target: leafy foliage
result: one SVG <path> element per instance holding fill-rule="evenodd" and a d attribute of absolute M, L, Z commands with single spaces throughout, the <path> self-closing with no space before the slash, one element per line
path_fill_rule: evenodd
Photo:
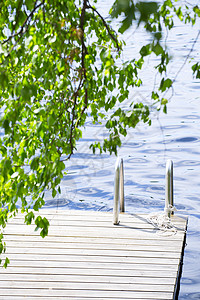
<path fill-rule="evenodd" d="M 152 42 L 141 47 L 139 59 L 121 63 L 122 45 L 116 33 L 104 18 L 88 0 L 77 1 L 69 0 L 5 0 L 0 2 L 0 106 L 1 114 L 0 125 L 3 131 L 0 143 L 1 160 L 0 165 L 0 225 L 5 228 L 8 218 L 15 216 L 20 206 L 21 213 L 25 213 L 25 224 L 31 224 L 33 220 L 42 237 L 48 234 L 49 221 L 39 216 L 35 219 L 34 213 L 30 208 L 37 211 L 45 204 L 44 197 L 46 190 L 51 190 L 54 198 L 60 191 L 60 185 L 65 167 L 65 163 L 71 156 L 76 148 L 76 142 L 82 137 L 82 128 L 88 118 L 95 124 L 103 120 L 108 131 L 108 136 L 101 145 L 98 141 L 91 145 L 93 152 L 97 150 L 117 154 L 117 148 L 121 146 L 121 137 L 126 136 L 127 131 L 130 127 L 134 128 L 140 121 L 151 124 L 150 115 L 150 107 L 141 103 L 132 102 L 127 110 L 121 108 L 120 103 L 124 102 L 129 96 L 130 88 L 139 87 L 142 83 L 138 76 L 138 71 L 142 68 L 145 57 L 153 53 L 160 58 L 160 63 L 156 67 L 158 71 L 163 76 L 158 91 L 152 91 L 152 99 L 154 103 L 160 103 L 166 113 L 167 100 L 162 94 L 174 84 L 170 78 L 164 78 L 169 58 L 166 48 L 161 44 L 162 30 L 163 26 L 169 29 L 173 28 L 173 20 L 176 15 L 182 22 L 194 24 L 200 15 L 198 6 L 192 7 L 192 12 L 186 7 L 184 11 L 169 0 L 164 1 L 162 5 L 155 2 L 124 0 L 116 0 L 110 12 L 113 18 L 123 14 L 122 22 L 119 31 L 123 34 L 135 21 L 137 26 L 144 26 L 152 36 Z M 191 68 L 199 79 L 199 62 Z M 5 252 L 2 234 L 0 240 L 0 252 Z M 7 266 L 10 260 L 6 259 L 3 266 Z"/>

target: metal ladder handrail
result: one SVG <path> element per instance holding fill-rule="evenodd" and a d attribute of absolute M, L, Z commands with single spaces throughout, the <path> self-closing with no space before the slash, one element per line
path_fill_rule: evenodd
<path fill-rule="evenodd" d="M 114 195 L 114 199 L 113 218 L 113 223 L 114 225 L 118 225 L 119 223 L 119 209 L 121 213 L 125 211 L 124 198 L 124 176 L 123 159 L 119 157 L 118 158 L 115 165 L 115 180 Z M 120 203 L 120 209 L 119 206 L 119 201 Z M 119 200 L 120 198 L 120 202 Z"/>
<path fill-rule="evenodd" d="M 125 210 L 124 203 L 124 176 L 123 159 L 118 157 L 118 158 L 115 165 L 115 177 L 114 198 L 113 219 L 113 225 L 118 225 L 119 223 L 119 211 L 122 212 L 126 211 Z M 165 201 L 165 206 L 164 210 L 166 215 L 169 217 L 174 214 L 173 208 L 174 206 L 173 185 L 173 164 L 172 160 L 168 160 L 166 164 L 166 180 Z M 119 198 L 120 200 L 120 209 L 119 206 Z"/>
<path fill-rule="evenodd" d="M 170 217 L 174 214 L 173 210 L 172 210 L 174 206 L 173 186 L 173 164 L 172 160 L 168 160 L 166 164 L 166 184 L 165 201 L 165 209 L 164 209 L 167 216 Z"/>

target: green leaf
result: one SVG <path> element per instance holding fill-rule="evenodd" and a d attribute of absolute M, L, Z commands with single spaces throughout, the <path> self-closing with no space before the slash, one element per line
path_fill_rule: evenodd
<path fill-rule="evenodd" d="M 36 230 L 41 229 L 40 234 L 43 238 L 48 234 L 49 221 L 44 217 L 43 218 L 40 216 L 38 216 L 35 221 L 36 226 L 37 226 L 35 230 L 38 231 Z"/>
<path fill-rule="evenodd" d="M 151 1 L 146 2 L 142 1 L 139 1 L 136 5 L 136 6 L 139 11 L 141 16 L 140 17 L 141 20 L 143 21 L 147 21 L 149 16 L 152 14 L 157 13 L 158 9 L 158 3 L 154 1 L 155 2 Z"/>
<path fill-rule="evenodd" d="M 161 81 L 161 83 L 159 89 L 160 90 L 163 92 L 167 89 L 168 89 L 172 86 L 172 82 L 173 83 L 171 79 L 167 78 L 165 81 L 164 77 Z"/>
<path fill-rule="evenodd" d="M 200 63 L 197 63 L 192 66 L 193 74 L 195 74 L 196 78 L 199 78 L 200 80 Z"/>
<path fill-rule="evenodd" d="M 56 190 L 54 189 L 52 189 L 52 196 L 54 199 L 57 194 Z"/>
<path fill-rule="evenodd" d="M 157 56 L 163 53 L 163 49 L 161 45 L 158 43 L 153 47 L 152 51 L 153 49 L 153 51 Z"/>
<path fill-rule="evenodd" d="M 3 267 L 6 268 L 7 268 L 7 267 L 10 262 L 10 261 L 6 256 L 5 261 Z"/>
<path fill-rule="evenodd" d="M 161 104 L 164 105 L 166 105 L 168 102 L 168 100 L 164 98 L 161 99 Z"/>
<path fill-rule="evenodd" d="M 198 16 L 199 18 L 200 16 L 200 9 L 197 4 L 193 9 L 193 10 Z"/>
<path fill-rule="evenodd" d="M 30 166 L 32 170 L 37 170 L 39 166 L 39 157 L 37 157 L 33 158 L 33 160 L 31 162 Z"/>
<path fill-rule="evenodd" d="M 149 55 L 151 52 L 151 44 L 149 44 L 144 46 L 143 46 L 140 51 L 140 53 L 142 57 L 145 56 Z"/>
<path fill-rule="evenodd" d="M 55 121 L 54 117 L 51 115 L 47 117 L 47 120 L 48 126 L 53 126 L 53 125 Z"/>
<path fill-rule="evenodd" d="M 35 217 L 34 213 L 32 211 L 28 213 L 25 217 L 25 222 L 28 226 L 29 225 L 33 222 L 32 221 Z"/>
<path fill-rule="evenodd" d="M 25 3 L 29 11 L 33 11 L 32 10 L 34 7 L 34 2 L 31 0 L 25 0 Z"/>

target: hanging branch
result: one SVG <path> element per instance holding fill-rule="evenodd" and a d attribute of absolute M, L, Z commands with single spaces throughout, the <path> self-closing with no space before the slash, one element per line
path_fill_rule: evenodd
<path fill-rule="evenodd" d="M 87 48 L 85 44 L 84 37 L 84 28 L 85 18 L 85 14 L 87 7 L 87 0 L 84 0 L 82 9 L 81 14 L 80 20 L 81 38 L 81 42 L 82 46 L 81 53 L 82 57 L 81 58 L 81 63 L 82 71 L 84 79 L 84 83 L 86 83 L 87 79 L 87 75 L 85 65 L 85 56 L 87 53 Z M 85 91 L 85 95 L 84 106 L 81 112 L 81 115 L 79 119 L 76 124 L 76 126 L 78 125 L 82 116 L 88 105 L 88 90 L 86 86 Z"/>
<path fill-rule="evenodd" d="M 87 8 L 88 8 L 93 10 L 101 19 L 108 32 L 108 33 L 113 41 L 116 43 L 117 49 L 119 52 L 121 49 L 121 48 L 116 37 L 113 34 L 110 29 L 110 28 L 105 20 L 99 12 L 93 7 L 89 4 L 88 3 Z"/>
<path fill-rule="evenodd" d="M 9 41 L 13 38 L 19 35 L 18 39 L 16 41 L 13 45 L 10 50 L 6 56 L 4 60 L 0 65 L 2 65 L 6 59 L 10 56 L 11 53 L 22 37 L 27 31 L 28 30 L 28 26 L 30 23 L 30 21 L 28 25 L 28 23 L 29 19 L 33 16 L 34 12 L 41 6 L 44 4 L 45 0 L 43 0 L 41 3 L 36 6 L 37 1 L 35 2 L 35 6 L 33 10 L 31 12 L 27 17 L 20 29 L 19 32 L 16 33 L 8 37 L 7 39 L 2 42 L 2 45 L 8 42 Z M 24 31 L 24 29 L 26 25 L 26 29 Z"/>
<path fill-rule="evenodd" d="M 195 39 L 193 42 L 192 46 L 189 52 L 185 58 L 185 59 L 182 65 L 176 74 L 173 80 L 173 84 L 175 82 L 178 76 L 182 70 L 190 56 L 193 51 L 194 48 L 197 42 L 200 35 L 200 30 L 199 30 Z"/>
<path fill-rule="evenodd" d="M 14 46 L 18 43 L 23 34 L 27 31 L 28 28 L 28 26 L 24 32 L 24 29 L 27 24 L 29 20 L 33 15 L 36 10 L 41 6 L 43 5 L 45 0 L 43 0 L 40 4 L 36 5 L 37 4 L 37 0 L 35 3 L 34 9 L 31 12 L 27 17 L 23 24 L 22 25 L 19 31 L 14 34 L 10 36 L 5 40 L 1 43 L 4 44 L 8 42 L 8 41 L 17 36 L 20 35 L 20 36 L 17 40 Z"/>
<path fill-rule="evenodd" d="M 84 37 L 84 35 L 85 13 L 87 8 L 87 0 L 83 0 L 83 6 L 81 12 L 80 20 L 81 40 L 81 76 L 78 88 L 77 89 L 73 96 L 74 100 L 72 111 L 71 128 L 69 141 L 71 149 L 71 152 L 67 158 L 67 160 L 70 158 L 73 153 L 73 140 L 72 142 L 73 136 L 73 131 L 75 127 L 77 127 L 80 121 L 82 116 L 88 105 L 88 90 L 86 86 L 85 91 L 85 95 L 84 106 L 82 110 L 79 118 L 75 125 L 75 111 L 77 99 L 79 92 L 87 80 L 87 75 L 85 65 L 85 56 L 87 53 L 87 48 L 85 44 Z"/>

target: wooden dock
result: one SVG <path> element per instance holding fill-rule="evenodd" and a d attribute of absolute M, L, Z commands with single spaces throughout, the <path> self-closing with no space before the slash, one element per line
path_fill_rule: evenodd
<path fill-rule="evenodd" d="M 9 223 L 5 230 L 5 239 L 7 246 L 6 255 L 10 260 L 10 266 L 6 269 L 0 268 L 0 299 L 10 300 L 23 299 L 35 300 L 62 299 L 90 300 L 95 299 L 107 300 L 132 299 L 175 299 L 179 278 L 185 239 L 185 232 L 188 221 L 182 217 L 172 216 L 172 221 L 176 228 L 176 233 L 165 234 L 147 222 L 147 215 L 138 215 L 120 214 L 120 224 L 116 226 L 112 225 L 112 214 L 104 212 L 57 210 L 41 210 L 40 214 L 46 216 L 50 221 L 49 235 L 43 240 L 34 229 L 34 225 L 24 225 L 22 214 Z"/>

